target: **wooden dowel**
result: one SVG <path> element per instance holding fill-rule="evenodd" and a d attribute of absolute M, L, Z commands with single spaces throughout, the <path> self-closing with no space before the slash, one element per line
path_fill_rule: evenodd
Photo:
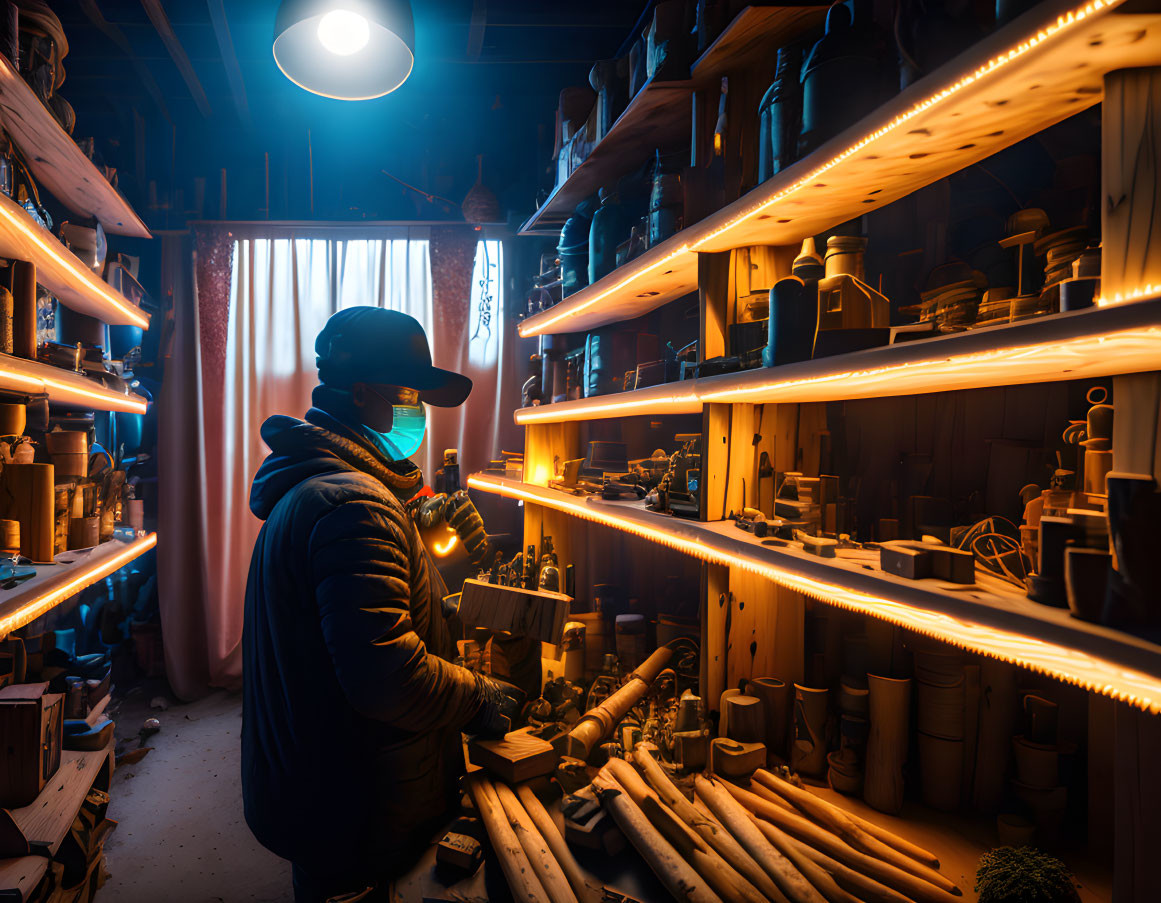
<path fill-rule="evenodd" d="M 640 768 L 648 782 L 666 804 L 697 833 L 733 868 L 742 875 L 765 897 L 772 900 L 785 900 L 784 896 L 766 872 L 723 827 L 708 819 L 679 791 L 645 745 L 638 745 L 633 752 L 633 763 Z"/>
<path fill-rule="evenodd" d="M 937 856 L 869 820 L 864 819 L 812 794 L 806 789 L 797 786 L 778 775 L 760 768 L 754 775 L 756 780 L 832 830 L 853 846 L 870 854 L 892 861 L 882 850 L 883 845 L 935 870 L 940 866 Z"/>
<path fill-rule="evenodd" d="M 551 903 L 579 903 L 562 868 L 525 809 L 510 787 L 498 781 L 494 787 L 499 802 L 515 834 L 546 892 Z"/>
<path fill-rule="evenodd" d="M 851 892 L 867 903 L 912 903 L 910 898 L 853 868 L 842 863 L 798 839 L 786 834 L 789 843 L 797 851 L 828 872 L 838 884 Z M 760 823 L 769 824 L 760 818 Z"/>
<path fill-rule="evenodd" d="M 633 767 L 624 760 L 610 759 L 606 766 L 613 776 L 665 838 L 678 850 L 686 854 L 690 862 L 712 888 L 728 903 L 765 903 L 766 898 L 709 846 L 706 841 L 666 806 Z"/>
<path fill-rule="evenodd" d="M 617 723 L 621 721 L 629 710 L 643 698 L 654 680 L 667 663 L 673 652 L 667 647 L 661 647 L 654 652 L 634 673 L 624 685 L 603 702 L 588 712 L 569 734 L 569 755 L 581 759 L 587 759 L 596 745 L 611 734 Z"/>
<path fill-rule="evenodd" d="M 790 861 L 823 896 L 830 903 L 861 903 L 854 896 L 842 888 L 828 872 L 793 846 L 789 837 L 777 827 L 747 811 L 747 816 L 772 845 Z"/>
<path fill-rule="evenodd" d="M 602 805 L 607 808 L 622 831 L 675 899 L 695 903 L 720 903 L 720 898 L 709 888 L 701 877 L 659 833 L 649 822 L 645 815 L 607 770 L 602 770 L 593 781 Z"/>
<path fill-rule="evenodd" d="M 472 775 L 466 781 L 468 791 L 484 825 L 506 878 L 514 899 L 520 903 L 542 903 L 548 896 L 502 810 L 494 789 L 483 775 Z"/>
<path fill-rule="evenodd" d="M 567 878 L 580 903 L 600 903 L 601 892 L 587 880 L 584 872 L 573 855 L 556 824 L 534 791 L 526 783 L 515 787 L 516 794 L 529 816 L 549 847 Z"/>
<path fill-rule="evenodd" d="M 751 822 L 746 811 L 729 793 L 720 782 L 698 776 L 695 781 L 695 793 L 704 801 L 719 820 L 764 869 L 793 903 L 825 903 L 824 898 L 791 862 L 774 847 Z"/>
<path fill-rule="evenodd" d="M 736 800 L 756 815 L 771 822 L 792 836 L 825 853 L 837 860 L 897 890 L 918 903 L 960 903 L 957 899 L 961 892 L 953 883 L 954 893 L 943 889 L 944 878 L 939 886 L 891 864 L 852 848 L 831 832 L 815 824 L 801 815 L 789 811 L 742 787 L 728 783 L 724 786 Z"/>

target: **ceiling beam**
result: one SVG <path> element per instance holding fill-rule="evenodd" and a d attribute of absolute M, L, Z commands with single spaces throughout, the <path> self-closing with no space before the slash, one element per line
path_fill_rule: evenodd
<path fill-rule="evenodd" d="M 160 0 L 141 0 L 141 4 L 164 44 L 187 86 L 202 116 L 208 118 L 213 114 L 208 98 L 192 65 L 165 12 Z"/>
<path fill-rule="evenodd" d="M 231 93 L 238 116 L 243 125 L 247 127 L 253 126 L 242 71 L 236 54 L 223 0 L 207 0 L 207 6 L 221 55 Z"/>
<path fill-rule="evenodd" d="M 466 58 L 470 61 L 478 60 L 482 51 L 484 35 L 487 25 L 487 0 L 473 0 L 466 52 Z"/>
<path fill-rule="evenodd" d="M 110 42 L 124 53 L 131 63 L 138 79 L 149 95 L 160 113 L 166 120 L 172 122 L 163 94 L 149 70 L 137 56 L 131 44 L 120 29 L 107 21 L 98 6 L 96 0 L 79 0 L 80 7 L 93 26 L 99 30 Z"/>

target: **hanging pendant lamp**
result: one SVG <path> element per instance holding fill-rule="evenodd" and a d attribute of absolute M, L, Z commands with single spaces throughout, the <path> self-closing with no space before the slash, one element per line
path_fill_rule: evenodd
<path fill-rule="evenodd" d="M 273 49 L 275 61 L 281 70 L 291 81 L 310 92 L 341 100 L 365 100 L 382 96 L 399 88 L 408 77 L 414 64 L 414 24 L 410 3 L 406 0 L 283 0 L 276 16 Z"/>

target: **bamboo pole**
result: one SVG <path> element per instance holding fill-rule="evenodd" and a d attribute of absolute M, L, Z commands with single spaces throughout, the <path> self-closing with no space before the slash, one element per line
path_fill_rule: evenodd
<path fill-rule="evenodd" d="M 672 650 L 664 646 L 659 648 L 638 668 L 624 685 L 603 702 L 586 713 L 569 735 L 569 755 L 586 761 L 594 746 L 610 735 L 615 727 L 633 706 L 643 698 L 656 677 L 665 666 L 672 655 Z"/>
<path fill-rule="evenodd" d="M 722 786 L 721 782 L 708 779 L 699 775 L 695 781 L 695 792 L 707 805 L 719 820 L 766 871 L 793 903 L 825 903 L 824 898 L 794 866 L 789 860 L 776 849 L 750 821 L 746 811 Z"/>
<path fill-rule="evenodd" d="M 603 770 L 593 779 L 593 785 L 603 806 L 607 808 L 622 831 L 675 899 L 692 903 L 721 903 L 720 898 L 709 888 L 701 877 L 659 833 L 650 823 L 644 814 L 607 770 Z"/>
<path fill-rule="evenodd" d="M 542 903 L 548 896 L 502 810 L 494 789 L 483 775 L 469 776 L 466 782 L 468 791 L 485 827 L 515 900 L 519 903 Z"/>
<path fill-rule="evenodd" d="M 904 856 L 931 868 L 939 868 L 939 860 L 935 855 L 880 826 L 860 818 L 766 770 L 759 768 L 754 777 L 758 782 L 796 806 L 806 814 L 818 821 L 856 848 L 889 861 L 895 861 L 895 854 L 899 854 L 899 867 L 907 869 L 901 862 Z"/>
<path fill-rule="evenodd" d="M 938 885 L 907 871 L 850 847 L 835 835 L 798 814 L 790 812 L 754 793 L 727 782 L 724 786 L 737 801 L 756 815 L 771 822 L 792 836 L 838 860 L 895 889 L 919 903 L 959 903 L 957 897 L 963 893 L 943 876 L 933 872 L 940 880 Z M 952 890 L 945 889 L 949 884 Z"/>
<path fill-rule="evenodd" d="M 625 760 L 611 759 L 606 765 L 613 776 L 659 831 L 675 848 L 684 853 L 698 872 L 726 903 L 764 903 L 768 899 L 734 869 L 698 834 L 666 806 L 633 767 Z"/>
<path fill-rule="evenodd" d="M 553 854 L 567 878 L 576 896 L 581 903 L 599 903 L 601 896 L 600 892 L 590 884 L 548 811 L 532 789 L 526 783 L 515 787 L 516 795 Z"/>
<path fill-rule="evenodd" d="M 747 816 L 772 845 L 790 861 L 825 898 L 830 903 L 861 903 L 854 896 L 842 888 L 828 872 L 792 845 L 791 838 L 772 824 L 747 811 Z"/>
<path fill-rule="evenodd" d="M 579 903 L 563 870 L 527 812 L 510 787 L 498 781 L 493 788 L 512 828 L 536 874 L 547 892 L 550 903 Z"/>
<path fill-rule="evenodd" d="M 866 903 L 912 903 L 910 898 L 859 871 L 844 864 L 796 838 L 785 835 L 793 848 L 829 873 L 839 885 L 848 890 Z M 762 824 L 771 824 L 760 819 Z"/>
<path fill-rule="evenodd" d="M 733 836 L 721 826 L 702 815 L 690 801 L 679 791 L 646 747 L 639 744 L 633 752 L 633 761 L 642 771 L 648 782 L 668 806 L 712 847 L 728 864 L 742 875 L 767 898 L 776 901 L 785 899 L 778 887 L 758 863 L 754 861 Z"/>

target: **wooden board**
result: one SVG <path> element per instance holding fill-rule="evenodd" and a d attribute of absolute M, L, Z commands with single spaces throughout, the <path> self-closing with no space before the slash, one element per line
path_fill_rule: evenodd
<path fill-rule="evenodd" d="M 464 582 L 458 615 L 465 625 L 509 632 L 516 636 L 534 637 L 546 643 L 557 644 L 561 641 L 571 599 L 562 593 L 528 590 L 488 583 L 470 578 Z"/>
<path fill-rule="evenodd" d="M 741 10 L 733 20 L 695 62 L 691 69 L 691 78 L 700 85 L 729 74 L 750 69 L 756 62 L 766 62 L 772 69 L 777 49 L 820 27 L 825 19 L 827 5 L 808 6 L 748 6 Z"/>
<path fill-rule="evenodd" d="M 58 771 L 47 784 L 37 800 L 28 806 L 10 811 L 13 819 L 30 843 L 43 845 L 54 856 L 68 832 L 90 789 L 99 779 L 103 780 L 112 750 L 111 745 L 104 750 L 88 752 L 64 751 Z"/>
<path fill-rule="evenodd" d="M 886 574 L 861 558 L 822 559 L 792 547 L 768 547 L 728 522 L 706 523 L 686 520 L 645 510 L 635 503 L 577 499 L 554 491 L 484 475 L 470 477 L 472 488 L 506 495 L 627 531 L 705 561 L 748 570 L 781 585 L 827 603 L 871 615 L 976 652 L 1001 657 L 1097 692 L 1134 699 L 1139 706 L 1161 712 L 1161 646 L 1118 630 L 1072 618 L 1067 610 L 1040 605 L 994 581 L 977 575 L 977 586 L 957 587 L 935 580 L 912 581 Z"/>
<path fill-rule="evenodd" d="M 47 872 L 49 860 L 42 856 L 26 856 L 16 858 L 0 860 L 0 898 L 11 899 L 20 903 L 29 899 L 35 889 Z"/>
<path fill-rule="evenodd" d="M 107 181 L 64 130 L 6 58 L 0 60 L 0 122 L 25 157 L 36 180 L 74 213 L 98 219 L 108 233 L 143 238 L 151 237 L 146 226 L 116 189 Z"/>
<path fill-rule="evenodd" d="M 752 403 L 816 402 L 913 395 L 969 389 L 1094 378 L 1156 370 L 1161 359 L 1161 296 L 1065 313 L 798 363 L 666 384 L 643 390 L 517 410 L 516 422 L 545 424 L 558 421 L 695 412 L 706 403 Z"/>
<path fill-rule="evenodd" d="M 471 763 L 489 771 L 508 784 L 513 785 L 533 778 L 552 773 L 556 766 L 559 756 L 549 742 L 530 735 L 528 728 L 509 733 L 501 740 L 473 740 L 467 748 Z"/>
<path fill-rule="evenodd" d="M 655 150 L 675 145 L 689 135 L 691 85 L 686 82 L 658 82 L 651 79 L 642 86 L 603 138 L 561 184 L 557 185 L 548 199 L 521 227 L 519 234 L 556 234 L 579 203 L 605 186 L 612 187 L 619 178 L 642 165 Z"/>
<path fill-rule="evenodd" d="M 747 245 L 792 244 L 892 202 L 971 165 L 1101 101 L 1104 74 L 1110 70 L 1161 64 L 1161 14 L 1120 14 L 1113 3 L 1057 29 L 1057 18 L 1077 8 L 1075 0 L 1046 0 L 913 85 L 827 143 L 713 215 L 689 227 L 556 306 L 523 321 L 519 328 L 521 336 L 581 331 L 637 317 L 697 288 L 697 252 L 720 251 Z"/>

